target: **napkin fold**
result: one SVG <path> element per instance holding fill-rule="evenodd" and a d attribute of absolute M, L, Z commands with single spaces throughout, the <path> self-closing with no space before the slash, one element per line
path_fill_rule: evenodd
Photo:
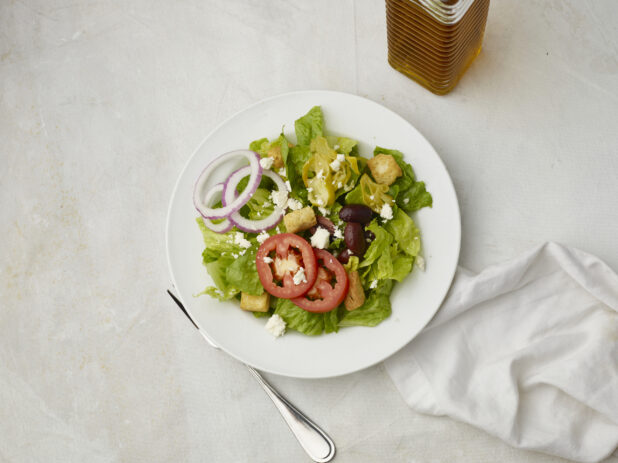
<path fill-rule="evenodd" d="M 407 404 L 418 412 L 435 415 L 445 415 L 476 426 L 516 447 L 538 451 L 582 462 L 598 461 L 610 455 L 618 445 L 618 275 L 599 259 L 581 251 L 550 242 L 506 263 L 488 268 L 476 276 L 461 267 L 440 310 L 422 333 L 403 349 L 385 362 L 387 370 Z"/>

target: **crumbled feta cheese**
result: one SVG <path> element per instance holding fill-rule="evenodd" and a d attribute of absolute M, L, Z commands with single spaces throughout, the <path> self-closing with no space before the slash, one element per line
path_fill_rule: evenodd
<path fill-rule="evenodd" d="M 334 145 L 333 149 L 336 150 L 338 150 L 340 147 L 341 146 L 337 144 L 335 145 Z"/>
<path fill-rule="evenodd" d="M 408 204 L 409 202 L 409 198 L 405 198 L 403 201 L 404 204 Z"/>
<path fill-rule="evenodd" d="M 344 162 L 345 160 L 345 155 L 341 154 L 337 154 L 336 160 L 338 160 L 340 162 Z"/>
<path fill-rule="evenodd" d="M 374 195 L 370 195 L 370 200 L 374 200 L 375 199 Z"/>
<path fill-rule="evenodd" d="M 324 179 L 324 174 L 323 170 L 319 170 L 316 174 L 316 178 L 319 179 Z"/>
<path fill-rule="evenodd" d="M 291 193 L 292 189 L 291 185 L 289 181 L 289 180 L 286 180 L 285 184 L 289 192 L 290 191 Z"/>
<path fill-rule="evenodd" d="M 247 248 L 251 247 L 251 243 L 244 237 L 243 233 L 237 231 L 234 235 L 234 243 L 240 246 L 240 247 Z"/>
<path fill-rule="evenodd" d="M 333 236 L 337 239 L 343 239 L 344 237 L 342 231 L 338 228 L 336 228 Z"/>
<path fill-rule="evenodd" d="M 295 285 L 298 285 L 302 283 L 306 283 L 307 282 L 305 274 L 305 270 L 304 267 L 300 267 L 293 277 L 293 281 Z"/>
<path fill-rule="evenodd" d="M 319 197 L 316 201 L 316 204 L 318 204 L 318 206 L 324 206 L 324 201 L 320 198 Z"/>
<path fill-rule="evenodd" d="M 418 268 L 422 271 L 426 270 L 425 269 L 425 261 L 423 257 L 419 255 L 418 255 L 415 260 L 415 263 Z"/>
<path fill-rule="evenodd" d="M 269 169 L 272 167 L 274 160 L 272 157 L 264 157 L 260 159 L 260 164 L 263 169 Z"/>
<path fill-rule="evenodd" d="M 289 198 L 287 203 L 287 207 L 293 210 L 298 210 L 303 208 L 303 204 L 300 201 L 293 198 Z"/>
<path fill-rule="evenodd" d="M 273 259 L 271 257 L 267 256 L 266 255 L 263 259 L 263 262 L 267 264 L 269 264 L 273 262 Z"/>
<path fill-rule="evenodd" d="M 266 323 L 265 328 L 267 331 L 275 337 L 280 337 L 285 333 L 286 327 L 286 322 L 277 314 L 273 314 Z"/>
<path fill-rule="evenodd" d="M 336 172 L 337 171 L 339 170 L 341 166 L 341 162 L 337 159 L 336 159 L 329 164 L 331 169 Z"/>
<path fill-rule="evenodd" d="M 311 187 L 307 187 L 307 190 L 309 193 L 313 191 L 313 188 Z"/>
<path fill-rule="evenodd" d="M 232 255 L 234 258 L 238 258 L 238 254 L 234 253 L 232 253 Z"/>
<path fill-rule="evenodd" d="M 276 190 L 278 191 L 272 191 L 270 196 L 274 204 L 279 207 L 283 209 L 285 209 L 287 201 L 288 195 L 286 191 L 282 191 Z"/>
<path fill-rule="evenodd" d="M 377 288 L 377 282 L 378 284 L 377 280 L 372 280 L 372 282 L 371 282 L 369 287 L 370 289 L 374 289 Z"/>
<path fill-rule="evenodd" d="M 328 216 L 330 214 L 330 210 L 325 208 L 321 206 L 318 206 L 318 209 L 320 213 L 324 216 Z"/>
<path fill-rule="evenodd" d="M 338 185 L 339 190 L 341 187 L 342 189 L 342 185 L 343 186 L 341 182 L 339 182 Z"/>
<path fill-rule="evenodd" d="M 380 212 L 380 216 L 385 220 L 391 220 L 393 217 L 393 212 L 392 207 L 388 204 L 384 204 L 381 209 Z"/>
<path fill-rule="evenodd" d="M 287 176 L 286 171 L 286 169 L 285 168 L 281 168 L 280 170 L 279 168 L 278 174 L 281 176 L 285 177 Z"/>
<path fill-rule="evenodd" d="M 270 235 L 267 232 L 263 231 L 259 233 L 256 238 L 259 244 L 262 244 L 265 240 L 269 238 Z"/>
<path fill-rule="evenodd" d="M 330 234 L 326 228 L 318 227 L 316 231 L 311 238 L 311 245 L 315 248 L 320 249 L 324 249 L 328 246 Z"/>

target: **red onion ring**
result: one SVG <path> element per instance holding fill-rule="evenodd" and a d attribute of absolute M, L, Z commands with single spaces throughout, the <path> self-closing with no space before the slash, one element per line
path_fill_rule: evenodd
<path fill-rule="evenodd" d="M 234 225 L 226 217 L 222 222 L 215 224 L 210 219 L 203 217 L 203 222 L 205 226 L 214 232 L 221 233 L 225 233 L 232 229 Z M 214 202 L 217 195 L 221 196 L 223 191 L 223 184 L 219 183 L 209 190 L 204 197 L 204 203 L 210 208 Z"/>
<path fill-rule="evenodd" d="M 202 172 L 198 178 L 194 187 L 193 201 L 196 208 L 205 219 L 215 219 L 226 218 L 241 209 L 249 200 L 256 190 L 260 183 L 262 175 L 262 168 L 259 161 L 261 157 L 256 153 L 249 150 L 237 150 L 221 155 L 210 163 Z M 246 167 L 249 172 L 243 176 L 250 175 L 249 181 L 242 193 L 235 198 L 231 197 L 227 202 L 223 202 L 224 206 L 220 208 L 211 208 L 205 201 L 205 195 L 203 191 L 212 171 L 232 158 L 242 156 L 248 159 L 249 163 Z"/>
<path fill-rule="evenodd" d="M 256 233 L 270 229 L 276 226 L 281 220 L 285 212 L 284 208 L 275 205 L 273 212 L 266 218 L 257 220 L 253 220 L 243 217 L 238 210 L 228 216 L 229 220 L 240 230 L 251 233 Z M 223 186 L 222 202 L 224 204 L 233 202 L 233 196 L 236 192 L 236 188 L 239 182 L 250 173 L 250 167 L 246 166 L 232 173 Z M 286 201 L 288 192 L 286 185 L 279 175 L 270 170 L 263 170 L 262 175 L 266 176 L 272 179 L 277 186 L 278 190 L 286 193 Z"/>

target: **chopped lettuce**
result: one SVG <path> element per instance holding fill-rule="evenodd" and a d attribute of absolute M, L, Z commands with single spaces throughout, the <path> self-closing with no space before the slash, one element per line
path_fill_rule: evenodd
<path fill-rule="evenodd" d="M 372 327 L 377 325 L 391 315 L 391 309 L 390 296 L 393 286 L 393 280 L 380 280 L 377 284 L 376 288 L 370 291 L 364 304 L 360 307 L 352 311 L 346 311 L 339 323 L 339 327 L 356 326 L 367 326 Z"/>
<path fill-rule="evenodd" d="M 395 206 L 393 215 L 393 219 L 388 221 L 384 224 L 384 228 L 393 236 L 399 247 L 407 256 L 415 257 L 420 251 L 421 243 L 419 230 L 410 216 Z"/>
<path fill-rule="evenodd" d="M 257 248 L 251 248 L 244 253 L 238 256 L 226 269 L 226 279 L 228 284 L 243 292 L 253 295 L 261 295 L 264 291 L 257 272 L 256 263 L 256 254 Z"/>
<path fill-rule="evenodd" d="M 392 155 L 402 170 L 403 175 L 396 180 L 391 187 L 389 193 L 396 198 L 396 204 L 406 212 L 412 212 L 420 209 L 424 207 L 431 207 L 433 202 L 431 194 L 427 192 L 424 182 L 416 181 L 415 173 L 411 165 L 404 160 L 403 155 L 400 151 L 378 147 L 374 148 L 374 156 L 381 154 Z"/>
<path fill-rule="evenodd" d="M 206 294 L 222 301 L 230 299 L 238 294 L 239 290 L 228 283 L 226 276 L 226 269 L 234 262 L 234 258 L 230 255 L 228 256 L 220 256 L 217 260 L 206 262 L 206 257 L 204 257 L 204 264 L 215 285 L 215 286 L 207 286 L 201 294 Z M 206 254 L 206 249 L 202 255 Z"/>
<path fill-rule="evenodd" d="M 266 138 L 262 138 L 254 141 L 249 144 L 249 149 L 258 153 L 262 157 L 266 157 L 271 148 L 278 147 L 280 148 L 282 158 L 285 164 L 287 158 L 289 149 L 289 145 L 288 141 L 282 132 L 279 137 L 271 142 Z"/>
<path fill-rule="evenodd" d="M 310 141 L 317 136 L 321 136 L 325 133 L 323 131 L 324 123 L 322 111 L 320 106 L 314 106 L 308 113 L 295 121 L 295 129 L 298 145 L 309 145 Z"/>
<path fill-rule="evenodd" d="M 345 197 L 345 204 L 359 204 L 366 205 L 363 196 L 362 189 L 359 183 L 355 188 L 350 191 Z"/>
<path fill-rule="evenodd" d="M 226 255 L 238 254 L 243 251 L 243 248 L 234 241 L 234 237 L 237 230 L 234 229 L 226 233 L 216 233 L 206 227 L 201 217 L 197 217 L 196 221 L 202 233 L 205 246 L 203 253 L 203 257 L 204 265 L 215 261 Z"/>
<path fill-rule="evenodd" d="M 407 214 L 395 207 L 394 217 L 382 227 L 375 218 L 366 228 L 374 233 L 375 237 L 366 252 L 364 257 L 359 266 L 361 273 L 365 288 L 368 288 L 372 281 L 377 280 L 393 279 L 401 282 L 412 270 L 415 257 L 420 250 L 420 240 L 419 233 L 412 220 Z"/>
<path fill-rule="evenodd" d="M 216 287 L 207 287 L 202 294 L 207 294 L 220 300 L 226 300 L 232 298 L 242 291 L 255 295 L 260 295 L 264 291 L 259 279 L 255 263 L 255 254 L 258 248 L 256 238 L 250 239 L 252 246 L 248 248 L 244 248 L 237 244 L 235 240 L 236 233 L 241 233 L 234 229 L 226 233 L 216 233 L 207 228 L 201 217 L 196 220 L 202 233 L 205 245 L 203 253 L 203 262 Z M 248 238 L 244 233 L 243 237 Z"/>
<path fill-rule="evenodd" d="M 252 197 L 245 206 L 242 207 L 240 211 L 241 215 L 250 219 L 253 220 L 261 219 L 266 217 L 272 213 L 274 209 L 274 205 L 270 197 L 271 191 L 261 187 L 256 189 L 256 191 Z"/>
<path fill-rule="evenodd" d="M 311 156 L 309 146 L 304 146 L 296 145 L 289 150 L 286 162 L 286 170 L 288 179 L 292 188 L 291 196 L 296 199 L 300 200 L 305 203 L 308 202 L 308 193 L 303 181 L 302 174 L 302 170 L 305 163 Z"/>
<path fill-rule="evenodd" d="M 261 138 L 250 143 L 249 148 L 251 150 L 256 152 L 262 156 L 266 156 L 268 149 L 270 146 L 269 140 L 266 138 Z"/>
<path fill-rule="evenodd" d="M 361 268 L 367 267 L 379 261 L 384 256 L 390 256 L 390 246 L 393 241 L 393 236 L 381 226 L 378 223 L 377 219 L 375 219 L 365 228 L 374 233 L 375 237 L 366 251 L 364 257 L 359 266 Z"/>
<path fill-rule="evenodd" d="M 393 272 L 391 273 L 390 278 L 400 282 L 412 271 L 415 258 L 406 255 L 398 254 L 392 258 Z"/>
<path fill-rule="evenodd" d="M 287 299 L 278 299 L 276 305 L 275 313 L 281 316 L 285 321 L 289 329 L 293 329 L 307 335 L 318 335 L 324 333 L 337 332 L 339 325 L 338 308 L 326 313 L 314 313 L 306 311 Z"/>

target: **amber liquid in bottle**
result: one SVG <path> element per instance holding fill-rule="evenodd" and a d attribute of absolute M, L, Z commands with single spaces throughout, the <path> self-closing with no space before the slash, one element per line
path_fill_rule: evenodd
<path fill-rule="evenodd" d="M 480 53 L 490 0 L 474 0 L 462 17 L 455 21 L 448 18 L 438 18 L 425 5 L 421 5 L 417 0 L 386 0 L 388 52 L 388 61 L 391 66 L 437 94 L 445 94 L 452 90 L 476 56 Z M 445 4 L 457 3 L 451 0 Z"/>

